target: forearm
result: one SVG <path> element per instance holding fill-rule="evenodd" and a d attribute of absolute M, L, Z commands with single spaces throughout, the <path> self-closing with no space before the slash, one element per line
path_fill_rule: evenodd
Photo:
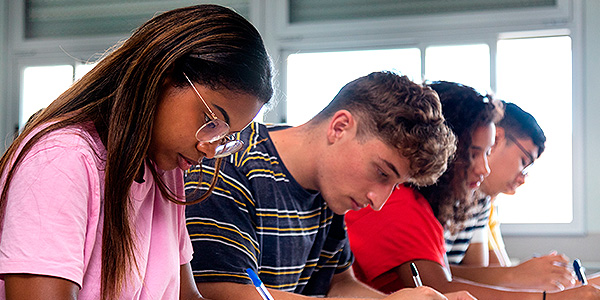
<path fill-rule="evenodd" d="M 355 298 L 360 297 L 370 299 L 377 299 L 384 298 L 385 294 L 371 288 L 364 284 L 357 281 L 350 281 L 346 282 L 341 282 L 332 286 L 328 293 L 327 298 L 345 298 L 343 297 Z"/>
<path fill-rule="evenodd" d="M 198 288 L 205 299 L 218 300 L 235 300 L 239 299 L 250 300 L 263 300 L 254 286 L 249 284 L 243 284 L 220 282 L 216 282 L 214 283 L 199 283 Z M 279 300 L 304 300 L 315 299 L 315 297 L 306 296 L 299 294 L 272 289 L 268 289 L 273 298 Z M 349 295 L 345 297 L 340 295 L 334 299 L 342 300 L 377 299 L 382 297 L 376 297 L 356 298 L 364 296 L 356 295 L 357 296 Z M 328 296 L 327 298 L 332 298 L 332 296 Z"/>
<path fill-rule="evenodd" d="M 481 284 L 469 281 L 454 280 L 450 282 L 440 282 L 430 285 L 435 289 L 445 294 L 455 292 L 466 290 L 474 296 L 479 299 L 511 300 L 540 300 L 544 297 L 541 292 L 527 292 L 513 291 L 495 286 Z"/>
<path fill-rule="evenodd" d="M 512 268 L 508 267 L 466 267 L 455 265 L 451 265 L 451 271 L 454 276 L 476 282 L 484 284 L 494 285 L 499 286 L 509 286 L 513 284 L 511 277 L 511 272 Z"/>
<path fill-rule="evenodd" d="M 587 277 L 588 281 L 588 283 L 598 286 L 600 286 L 600 271 L 599 273 L 595 273 Z"/>
<path fill-rule="evenodd" d="M 377 299 L 384 298 L 385 294 L 371 288 L 365 284 L 357 280 L 351 268 L 341 273 L 335 275 L 332 279 L 329 291 L 327 295 L 328 298 L 361 297 L 371 299 Z"/>

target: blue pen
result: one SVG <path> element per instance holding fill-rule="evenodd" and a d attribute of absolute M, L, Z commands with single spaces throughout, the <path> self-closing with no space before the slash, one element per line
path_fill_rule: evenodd
<path fill-rule="evenodd" d="M 579 259 L 575 259 L 573 262 L 573 267 L 575 272 L 578 279 L 582 284 L 583 285 L 587 285 L 587 279 L 585 273 L 584 273 L 582 265 Z"/>
<path fill-rule="evenodd" d="M 256 273 L 250 268 L 249 268 L 245 270 L 253 283 L 256 289 L 261 296 L 264 300 L 274 300 L 274 299 L 268 291 Z"/>

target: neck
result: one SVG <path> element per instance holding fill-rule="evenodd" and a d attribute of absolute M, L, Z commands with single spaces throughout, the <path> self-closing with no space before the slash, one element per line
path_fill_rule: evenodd
<path fill-rule="evenodd" d="M 308 190 L 318 190 L 316 179 L 316 172 L 317 154 L 320 153 L 320 148 L 316 139 L 312 138 L 316 135 L 311 128 L 306 125 L 299 126 L 272 132 L 270 134 L 272 140 L 279 154 L 282 161 L 297 182 L 304 188 Z"/>

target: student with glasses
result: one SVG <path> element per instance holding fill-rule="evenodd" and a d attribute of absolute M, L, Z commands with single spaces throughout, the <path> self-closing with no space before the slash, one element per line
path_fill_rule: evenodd
<path fill-rule="evenodd" d="M 470 87 L 450 82 L 434 82 L 428 85 L 438 93 L 442 103 L 442 110 L 448 124 L 458 138 L 458 145 L 454 159 L 449 164 L 448 169 L 434 185 L 419 188 L 403 185 L 394 191 L 380 212 L 369 209 L 347 213 L 346 218 L 350 243 L 356 259 L 353 268 L 358 278 L 373 287 L 385 292 L 392 292 L 414 286 L 410 263 L 416 264 L 422 283 L 444 293 L 465 290 L 479 299 L 503 299 L 526 300 L 561 299 L 600 299 L 600 291 L 591 285 L 558 292 L 519 290 L 490 285 L 481 285 L 480 279 L 489 277 L 494 270 L 483 268 L 469 281 L 452 278 L 456 274 L 445 259 L 444 230 L 455 232 L 461 229 L 461 224 L 470 217 L 471 208 L 475 207 L 477 198 L 475 193 L 490 171 L 487 160 L 495 139 L 495 123 L 500 117 L 496 100 L 484 97 Z M 544 276 L 542 273 L 529 276 Z"/>
<path fill-rule="evenodd" d="M 275 299 L 304 299 L 315 297 L 342 299 L 445 299 L 442 295 L 427 287 L 407 290 L 387 296 L 356 281 L 350 268 L 353 260 L 346 235 L 343 216 L 348 210 L 358 210 L 367 206 L 380 209 L 395 186 L 405 182 L 432 184 L 446 167 L 447 160 L 454 150 L 454 137 L 444 123 L 438 99 L 433 92 L 414 83 L 405 77 L 389 72 L 376 72 L 355 80 L 344 86 L 330 104 L 307 123 L 296 127 L 253 124 L 235 136 L 244 142 L 242 150 L 224 159 L 217 185 L 210 197 L 197 205 L 188 206 L 186 213 L 188 228 L 196 254 L 192 261 L 194 276 L 200 292 L 209 299 L 261 299 L 245 270 L 249 268 L 256 272 Z M 215 160 L 204 160 L 201 170 L 193 167 L 186 177 L 186 189 L 190 189 L 188 200 L 195 202 L 197 189 L 208 190 L 207 178 L 213 177 Z M 465 293 L 448 294 L 449 299 L 474 299 Z"/>
<path fill-rule="evenodd" d="M 87 74 L 31 120 L 4 154 L 0 162 L 1 185 L 0 270 L 0 299 L 202 299 L 194 283 L 189 263 L 192 257 L 192 247 L 185 225 L 183 172 L 207 158 L 223 157 L 240 150 L 242 143 L 229 137 L 246 127 L 273 94 L 271 62 L 258 31 L 240 15 L 227 8 L 214 5 L 200 5 L 177 9 L 157 15 L 134 32 L 131 37 L 104 58 Z"/>
<path fill-rule="evenodd" d="M 455 253 L 450 261 L 454 264 L 477 266 L 495 265 L 504 266 L 510 266 L 510 260 L 506 254 L 499 232 L 499 227 L 494 225 L 493 230 L 487 225 L 498 223 L 488 217 L 495 215 L 493 201 L 499 193 L 514 194 L 517 188 L 524 183 L 529 169 L 537 158 L 542 154 L 545 148 L 546 137 L 534 117 L 513 103 L 505 103 L 505 113 L 503 119 L 498 123 L 496 135 L 496 143 L 490 155 L 489 160 L 491 172 L 489 177 L 485 179 L 480 188 L 481 202 L 485 203 L 486 209 L 476 213 L 481 215 L 477 226 L 463 230 L 463 245 L 458 244 L 455 240 L 447 236 L 447 246 L 452 246 L 447 250 Z M 549 278 L 548 283 L 563 282 L 568 286 L 572 285 L 565 280 L 554 280 L 557 278 Z M 489 236 L 490 242 L 489 255 L 486 255 L 488 233 L 494 233 Z M 484 237 L 471 242 L 471 235 Z"/>
<path fill-rule="evenodd" d="M 481 282 L 516 288 L 536 288 L 541 290 L 554 291 L 572 287 L 575 283 L 574 273 L 566 267 L 569 263 L 568 258 L 553 252 L 547 255 L 531 259 L 516 266 L 508 268 L 496 268 L 510 266 L 510 260 L 505 250 L 498 222 L 495 217 L 493 201 L 500 193 L 514 194 L 517 188 L 524 183 L 529 169 L 544 151 L 546 138 L 540 126 L 532 115 L 524 111 L 515 103 L 505 103 L 505 111 L 503 119 L 497 124 L 496 141 L 488 160 L 491 172 L 481 185 L 479 205 L 461 232 L 453 235 L 446 233 L 446 247 L 454 275 L 460 277 Z M 480 267 L 492 266 L 490 276 L 481 276 Z"/>

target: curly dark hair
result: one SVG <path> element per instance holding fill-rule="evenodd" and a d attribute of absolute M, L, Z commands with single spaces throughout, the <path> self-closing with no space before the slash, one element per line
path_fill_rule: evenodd
<path fill-rule="evenodd" d="M 408 77 L 399 75 L 392 72 L 375 72 L 357 79 L 345 85 L 327 107 L 322 110 L 312 121 L 318 123 L 330 117 L 337 111 L 344 109 L 350 111 L 359 121 L 357 135 L 359 139 L 378 138 L 387 144 L 395 147 L 401 155 L 410 161 L 410 178 L 406 181 L 418 186 L 432 184 L 443 174 L 447 167 L 448 158 L 455 152 L 455 136 L 445 123 L 440 102 L 435 92 L 428 88 L 412 82 Z"/>
<path fill-rule="evenodd" d="M 490 96 L 483 96 L 472 88 L 458 83 L 442 81 L 436 81 L 427 85 L 437 92 L 441 101 L 443 113 L 447 124 L 458 138 L 458 143 L 456 153 L 449 163 L 447 170 L 434 185 L 420 188 L 421 193 L 429 202 L 437 218 L 442 225 L 453 232 L 460 229 L 460 224 L 470 216 L 469 211 L 475 203 L 475 197 L 466 186 L 467 174 L 471 164 L 471 158 L 469 154 L 469 149 L 472 143 L 472 135 L 475 130 L 490 123 L 497 123 L 502 117 L 502 108 L 501 103 Z"/>

